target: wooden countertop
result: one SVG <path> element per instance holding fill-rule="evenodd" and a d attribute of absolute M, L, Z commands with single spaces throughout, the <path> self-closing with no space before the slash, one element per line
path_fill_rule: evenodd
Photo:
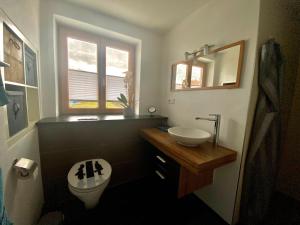
<path fill-rule="evenodd" d="M 187 147 L 180 145 L 172 138 L 171 138 L 167 132 L 163 132 L 156 128 L 149 128 L 141 130 L 141 136 L 161 151 L 168 156 L 172 158 L 180 164 L 194 173 L 197 174 L 207 170 L 211 170 L 229 163 L 235 161 L 237 156 L 237 152 L 220 146 L 215 147 L 209 142 L 204 143 L 197 147 Z"/>

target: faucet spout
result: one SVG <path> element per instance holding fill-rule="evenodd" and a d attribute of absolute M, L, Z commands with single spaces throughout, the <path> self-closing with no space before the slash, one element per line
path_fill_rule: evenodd
<path fill-rule="evenodd" d="M 220 127 L 221 115 L 219 114 L 209 114 L 209 116 L 213 116 L 209 118 L 201 117 L 197 117 L 194 119 L 199 120 L 205 120 L 214 122 L 214 130 L 213 141 L 213 145 L 217 145 L 219 141 L 219 133 Z"/>

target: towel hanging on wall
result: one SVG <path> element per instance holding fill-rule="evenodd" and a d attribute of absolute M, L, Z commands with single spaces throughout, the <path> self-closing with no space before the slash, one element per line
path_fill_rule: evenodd
<path fill-rule="evenodd" d="M 3 106 L 8 104 L 8 98 L 4 88 L 3 82 L 1 74 L 1 70 L 0 73 L 0 106 Z M 5 63 L 0 61 L 0 67 L 9 67 L 9 64 Z"/>
<path fill-rule="evenodd" d="M 240 223 L 244 225 L 257 225 L 262 224 L 265 217 L 268 211 L 271 197 L 273 193 L 279 164 L 278 159 L 280 147 L 280 99 L 281 85 L 283 73 L 282 69 L 283 65 L 283 57 L 281 53 L 280 46 L 273 38 L 265 43 L 262 47 L 260 58 L 258 79 L 259 91 L 256 107 L 253 126 L 246 160 L 242 194 L 241 211 Z"/>

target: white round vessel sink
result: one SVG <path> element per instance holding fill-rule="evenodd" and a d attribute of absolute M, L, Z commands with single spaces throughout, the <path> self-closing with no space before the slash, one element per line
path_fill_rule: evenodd
<path fill-rule="evenodd" d="M 200 129 L 194 128 L 174 127 L 168 129 L 168 132 L 172 138 L 174 138 L 179 144 L 190 147 L 195 147 L 202 143 L 206 142 L 211 136 L 212 135 L 208 132 Z"/>

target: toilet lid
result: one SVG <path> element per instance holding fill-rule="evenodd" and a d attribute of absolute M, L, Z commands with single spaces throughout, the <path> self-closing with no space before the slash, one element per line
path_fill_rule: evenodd
<path fill-rule="evenodd" d="M 111 175 L 112 169 L 109 163 L 106 161 L 102 159 L 89 159 L 91 160 L 87 160 L 79 162 L 74 165 L 73 165 L 68 174 L 68 182 L 73 188 L 86 190 L 95 188 L 100 185 L 102 184 L 109 179 Z"/>

